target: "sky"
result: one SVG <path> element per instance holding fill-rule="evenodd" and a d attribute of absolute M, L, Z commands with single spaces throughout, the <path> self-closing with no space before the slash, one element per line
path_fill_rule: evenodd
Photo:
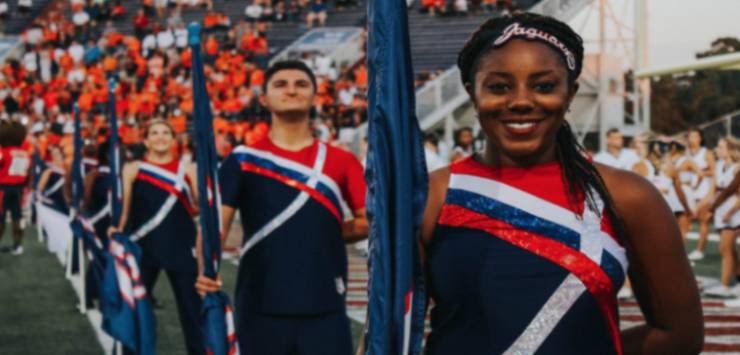
<path fill-rule="evenodd" d="M 728 36 L 740 38 L 740 0 L 646 0 L 648 4 L 648 29 L 649 67 L 667 66 L 686 63 L 695 59 L 695 53 L 709 49 L 712 41 L 719 37 Z M 598 15 L 595 10 L 588 16 L 588 10 L 584 10 L 569 23 L 575 29 L 581 33 L 588 43 L 598 38 Z M 632 28 L 634 13 L 633 7 L 635 0 L 607 0 L 615 17 L 623 19 L 626 25 Z M 611 51 L 624 53 L 622 47 L 616 42 L 610 42 Z M 608 25 L 607 38 L 616 38 L 615 26 Z M 631 32 L 625 35 L 631 37 Z"/>

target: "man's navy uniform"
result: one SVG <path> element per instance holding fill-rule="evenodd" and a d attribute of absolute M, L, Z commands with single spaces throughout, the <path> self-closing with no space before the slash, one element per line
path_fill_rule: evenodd
<path fill-rule="evenodd" d="M 347 287 L 347 256 L 342 234 L 342 221 L 352 218 L 352 212 L 364 208 L 366 189 L 362 166 L 352 154 L 314 140 L 313 144 L 298 151 L 288 151 L 275 146 L 268 137 L 250 146 L 238 146 L 223 163 L 220 170 L 220 181 L 223 205 L 239 209 L 244 232 L 235 298 L 237 334 L 242 351 L 247 354 L 350 354 L 352 350 L 349 322 L 345 312 L 345 299 Z"/>
<path fill-rule="evenodd" d="M 176 298 L 179 316 L 189 354 L 205 354 L 205 348 L 199 325 L 199 318 L 202 302 L 194 287 L 197 276 L 197 261 L 194 251 L 197 231 L 193 217 L 193 204 L 189 181 L 185 172 L 185 164 L 175 159 L 171 163 L 159 164 L 145 161 L 141 161 L 133 186 L 128 220 L 126 226 L 126 234 L 140 246 L 142 251 L 141 270 L 141 277 L 149 294 L 151 295 L 160 270 L 165 270 Z"/>

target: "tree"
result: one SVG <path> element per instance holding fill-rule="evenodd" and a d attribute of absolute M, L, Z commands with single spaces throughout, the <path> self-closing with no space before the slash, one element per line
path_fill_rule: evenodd
<path fill-rule="evenodd" d="M 702 70 L 683 74 L 667 75 L 653 79 L 651 100 L 652 130 L 660 133 L 674 134 L 717 118 L 723 114 L 740 109 L 740 71 Z M 696 54 L 697 58 L 701 58 L 732 53 L 740 51 L 740 42 L 737 38 L 723 37 L 712 42 L 710 49 Z"/>

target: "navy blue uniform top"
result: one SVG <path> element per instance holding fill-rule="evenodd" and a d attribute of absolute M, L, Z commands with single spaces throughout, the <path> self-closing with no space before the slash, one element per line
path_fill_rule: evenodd
<path fill-rule="evenodd" d="M 128 219 L 125 232 L 133 239 L 136 233 L 159 212 L 170 196 L 174 196 L 175 200 L 171 209 L 160 223 L 137 241 L 142 250 L 142 265 L 183 272 L 197 272 L 197 260 L 194 254 L 196 235 L 197 231 L 193 218 L 193 209 L 187 175 L 181 185 L 186 187 L 180 191 L 175 190 L 178 170 L 180 163 L 178 159 L 166 164 L 156 164 L 144 161 L 140 163 L 138 172 L 134 182 Z"/>
<path fill-rule="evenodd" d="M 581 206 L 574 207 L 569 204 L 559 165 L 546 164 L 529 168 L 488 168 L 469 158 L 452 165 L 449 188 L 428 253 L 429 293 L 436 304 L 431 312 L 431 330 L 427 345 L 427 354 L 499 354 L 505 352 L 547 354 L 621 354 L 621 349 L 615 293 L 622 285 L 626 268 L 625 252 L 613 235 L 608 219 Z"/>
<path fill-rule="evenodd" d="M 49 164 L 48 167 L 51 171 L 43 192 L 41 192 L 44 197 L 43 202 L 48 206 L 64 214 L 69 214 L 69 207 L 67 202 L 64 197 L 63 191 L 64 177 L 64 171 L 60 168 Z"/>
<path fill-rule="evenodd" d="M 241 146 L 236 148 L 223 163 L 219 171 L 223 205 L 239 209 L 244 235 L 235 300 L 237 312 L 284 315 L 316 314 L 344 310 L 347 275 L 347 255 L 341 232 L 342 220 L 351 217 L 351 211 L 364 208 L 365 185 L 362 167 L 352 154 L 318 142 L 298 151 L 288 151 L 278 148 L 267 138 L 249 147 Z"/>

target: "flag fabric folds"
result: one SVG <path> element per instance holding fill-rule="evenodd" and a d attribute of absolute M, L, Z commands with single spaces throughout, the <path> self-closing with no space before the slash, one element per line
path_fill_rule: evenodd
<path fill-rule="evenodd" d="M 150 355 L 155 354 L 155 319 L 150 300 L 147 295 L 146 289 L 140 277 L 140 269 L 141 253 L 140 248 L 125 235 L 121 233 L 113 233 L 110 238 L 105 256 L 105 269 L 101 289 L 101 309 L 103 316 L 103 330 L 130 350 L 139 355 Z M 110 79 L 109 88 L 110 154 L 110 172 L 112 199 L 112 219 L 111 224 L 115 226 L 119 224 L 122 208 L 122 199 L 120 145 L 116 113 L 115 94 L 116 83 L 114 79 Z"/>
<path fill-rule="evenodd" d="M 190 48 L 192 52 L 192 79 L 196 152 L 200 218 L 204 275 L 211 278 L 217 278 L 221 257 L 220 222 L 220 210 L 221 204 L 218 183 L 218 163 L 215 147 L 210 102 L 206 89 L 200 39 L 200 25 L 193 23 L 188 26 Z M 227 294 L 221 291 L 207 294 L 204 298 L 201 315 L 201 325 L 208 354 L 217 355 L 233 355 L 239 353 L 231 309 Z"/>
<path fill-rule="evenodd" d="M 369 108 L 368 147 L 366 174 L 368 188 L 367 207 L 370 229 L 368 329 L 366 336 L 366 355 L 419 354 L 424 330 L 425 302 L 422 268 L 419 257 L 420 226 L 426 201 L 428 183 L 424 157 L 421 132 L 415 115 L 414 92 L 409 42 L 406 3 L 402 0 L 371 0 L 368 9 L 368 58 L 369 80 L 368 92 Z"/>
<path fill-rule="evenodd" d="M 79 106 L 75 103 L 74 110 L 74 118 L 73 155 L 71 177 L 72 177 L 71 186 L 72 197 L 71 206 L 72 210 L 79 214 L 80 210 L 80 206 L 84 189 L 82 156 L 83 142 L 81 132 L 80 111 Z"/>
<path fill-rule="evenodd" d="M 70 214 L 72 221 L 80 217 L 82 196 L 84 188 L 83 178 L 82 152 L 83 141 L 81 136 L 80 107 L 76 104 L 74 106 L 74 122 L 73 145 L 73 159 L 71 165 L 71 197 Z M 78 248 L 77 238 L 81 238 L 81 236 L 74 233 L 75 229 L 72 229 L 72 234 L 75 238 L 75 242 L 68 246 L 72 248 L 71 269 L 72 274 L 76 274 L 79 272 L 81 252 Z"/>

